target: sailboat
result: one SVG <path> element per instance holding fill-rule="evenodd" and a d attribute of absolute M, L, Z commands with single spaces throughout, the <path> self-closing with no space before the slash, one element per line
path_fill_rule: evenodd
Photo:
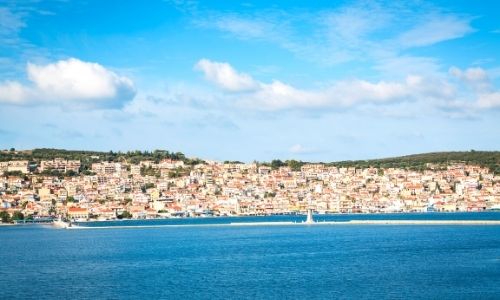
<path fill-rule="evenodd" d="M 306 224 L 310 224 L 314 223 L 313 216 L 312 196 L 309 193 L 308 198 L 307 217 L 305 222 Z"/>
<path fill-rule="evenodd" d="M 313 216 L 313 211 L 310 207 L 307 212 L 307 218 L 305 222 L 306 224 L 310 224 L 314 223 Z"/>

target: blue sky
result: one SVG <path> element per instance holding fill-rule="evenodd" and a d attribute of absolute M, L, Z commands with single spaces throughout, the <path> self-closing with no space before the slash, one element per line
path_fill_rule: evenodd
<path fill-rule="evenodd" d="M 500 5 L 493 1 L 476 4 L 470 1 L 206 1 L 149 1 L 145 4 L 129 1 L 46 1 L 0 1 L 0 148 L 28 149 L 42 147 L 114 151 L 166 149 L 205 159 L 249 161 L 292 158 L 309 161 L 331 161 L 375 158 L 434 151 L 467 150 L 500 150 Z"/>

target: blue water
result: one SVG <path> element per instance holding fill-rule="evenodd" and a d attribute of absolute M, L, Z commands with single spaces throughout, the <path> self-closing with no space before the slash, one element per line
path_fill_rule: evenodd
<path fill-rule="evenodd" d="M 196 218 L 181 218 L 159 219 L 137 220 L 123 220 L 75 223 L 76 225 L 88 227 L 113 226 L 130 226 L 153 225 L 184 225 L 221 224 L 259 222 L 302 222 L 306 220 L 306 215 L 276 215 L 274 216 L 257 216 L 235 217 L 218 217 Z M 478 212 L 474 213 L 403 213 L 381 214 L 341 214 L 315 215 L 314 220 L 318 222 L 329 221 L 346 222 L 352 220 L 500 220 L 500 212 Z"/>
<path fill-rule="evenodd" d="M 500 226 L 355 226 L 349 225 L 323 226 L 195 227 L 142 228 L 85 230 L 60 230 L 40 225 L 25 225 L 12 227 L 0 227 L 0 299 L 139 299 L 277 299 L 360 299 L 498 299 L 500 294 Z"/>

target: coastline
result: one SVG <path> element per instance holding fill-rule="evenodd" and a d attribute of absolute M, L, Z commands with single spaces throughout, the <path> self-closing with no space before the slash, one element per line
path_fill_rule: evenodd
<path fill-rule="evenodd" d="M 140 218 L 108 219 L 107 220 L 99 219 L 85 220 L 79 221 L 76 223 L 96 223 L 117 222 L 140 221 L 167 220 L 186 220 L 209 219 L 232 218 L 260 218 L 273 217 L 296 216 L 306 217 L 307 213 L 301 213 L 299 214 L 279 214 L 257 215 L 233 215 L 193 217 L 194 216 L 184 217 L 170 217 L 148 218 L 144 219 Z M 450 211 L 428 212 L 376 212 L 372 213 L 368 212 L 352 213 L 342 213 L 338 212 L 326 213 L 313 213 L 314 218 L 325 216 L 375 216 L 386 215 L 393 216 L 410 214 L 422 216 L 429 215 L 443 215 L 466 214 L 474 215 L 478 214 L 497 213 L 500 215 L 500 210 L 486 210 L 482 211 Z"/>
<path fill-rule="evenodd" d="M 75 225 L 69 226 L 69 223 L 54 225 L 58 228 L 73 230 L 106 229 L 127 229 L 150 228 L 168 228 L 191 227 L 256 227 L 279 226 L 341 226 L 346 225 L 350 226 L 363 225 L 388 226 L 397 226 L 401 225 L 410 226 L 434 226 L 438 225 L 443 226 L 496 226 L 500 226 L 500 220 L 351 220 L 349 221 L 334 221 L 314 222 L 310 223 L 306 222 L 239 222 L 220 224 L 177 224 L 155 225 L 136 225 L 96 226 L 81 226 Z"/>
<path fill-rule="evenodd" d="M 227 216 L 168 218 L 140 219 L 94 220 L 89 220 L 74 222 L 70 222 L 59 220 L 42 224 L 50 227 L 60 229 L 68 229 L 143 228 L 188 227 L 254 226 L 325 226 L 382 225 L 403 225 L 424 226 L 433 225 L 496 226 L 500 225 L 500 212 L 459 212 L 417 213 L 359 214 L 327 214 L 332 217 L 325 218 L 323 214 L 314 214 L 314 222 L 307 222 L 301 218 L 296 216 L 289 217 L 281 215 L 249 216 Z M 10 226 L 43 225 L 29 223 L 1 223 L 0 226 Z M 489 217 L 484 217 L 480 215 L 488 213 Z M 448 217 L 439 217 L 439 215 L 448 215 Z"/>

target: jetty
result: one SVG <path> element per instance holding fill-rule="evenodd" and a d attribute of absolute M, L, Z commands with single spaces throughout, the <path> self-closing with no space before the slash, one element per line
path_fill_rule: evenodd
<path fill-rule="evenodd" d="M 14 224 L 48 224 L 53 222 L 54 221 L 53 218 L 47 217 L 42 217 L 38 218 L 27 219 L 17 220 L 13 220 Z"/>
<path fill-rule="evenodd" d="M 377 226 L 460 226 L 500 226 L 500 220 L 360 220 L 338 221 L 322 221 L 284 222 L 238 222 L 214 224 L 172 224 L 150 225 L 120 225 L 86 226 L 77 225 L 67 222 L 58 220 L 53 222 L 54 227 L 62 229 L 79 230 L 104 229 L 115 229 L 166 228 L 199 227 L 247 227 L 290 226 L 366 226 L 370 225 Z"/>

